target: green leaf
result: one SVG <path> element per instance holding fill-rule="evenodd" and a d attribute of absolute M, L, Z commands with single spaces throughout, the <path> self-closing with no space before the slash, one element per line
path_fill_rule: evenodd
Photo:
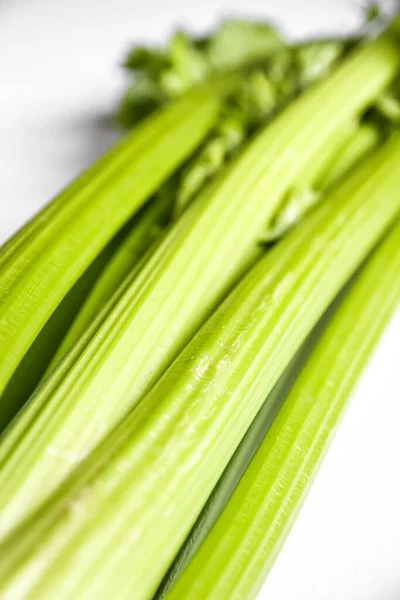
<path fill-rule="evenodd" d="M 328 74 L 334 65 L 343 53 L 344 40 L 330 40 L 328 39 L 309 42 L 298 47 L 295 54 L 296 58 L 297 68 L 299 69 L 300 77 L 303 86 L 307 86 Z"/>
<path fill-rule="evenodd" d="M 178 95 L 189 89 L 203 80 L 210 75 L 211 70 L 211 66 L 205 55 L 197 49 L 195 47 L 190 37 L 180 30 L 172 38 L 169 43 L 166 50 L 169 60 L 169 68 L 160 74 L 160 84 L 162 89 L 171 96 Z"/>
<path fill-rule="evenodd" d="M 254 21 L 230 19 L 223 22 L 214 35 L 211 36 L 207 50 L 207 54 L 211 63 L 215 68 L 220 69 L 231 68 L 243 63 L 256 61 L 260 59 L 265 60 L 272 56 L 287 44 L 275 27 L 268 23 Z"/>

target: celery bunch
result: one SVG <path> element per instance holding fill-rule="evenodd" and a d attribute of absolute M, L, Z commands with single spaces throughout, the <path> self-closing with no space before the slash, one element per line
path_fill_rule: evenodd
<path fill-rule="evenodd" d="M 67 358 L 68 367 L 61 365 L 37 392 L 4 436 L 0 459 L 5 464 L 0 472 L 1 531 L 6 531 L 24 514 L 27 494 L 32 508 L 38 505 L 136 404 L 157 380 L 246 269 L 261 255 L 264 232 L 295 182 L 312 162 L 319 173 L 318 155 L 337 136 L 337 131 L 368 106 L 395 74 L 400 64 L 397 33 L 389 29 L 376 39 L 358 49 L 328 78 L 293 102 L 249 144 L 240 158 L 229 167 L 225 174 L 207 188 L 168 231 L 138 273 L 133 272 L 112 302 L 112 308 L 85 344 L 79 344 Z"/>
<path fill-rule="evenodd" d="M 303 492 L 302 477 L 314 476 L 318 453 L 345 402 L 340 378 L 347 363 L 358 371 L 398 297 L 398 227 L 384 240 L 331 321 L 281 409 L 269 395 L 321 317 L 400 214 L 400 144 L 396 108 L 400 62 L 399 18 L 373 39 L 319 40 L 293 46 L 268 24 L 228 21 L 209 37 L 197 41 L 179 32 L 165 49 L 135 49 L 126 61 L 136 78 L 119 112 L 135 129 L 0 249 L 0 385 L 0 426 L 5 426 L 21 403 L 34 378 L 18 393 L 17 378 L 37 364 L 36 382 L 48 368 L 40 384 L 0 438 L 0 597 L 18 599 L 135 597 L 139 600 L 160 596 L 205 598 L 253 597 L 274 558 Z M 318 395 L 310 425 L 302 391 L 310 388 Z M 337 384 L 324 395 L 320 375 L 326 372 Z M 379 312 L 370 335 L 361 335 L 373 309 Z M 349 337 L 344 329 L 356 314 L 360 324 Z M 269 526 L 261 536 L 258 517 Z M 335 414 L 326 429 L 331 403 Z M 185 571 L 181 570 L 204 541 Z M 361 353 L 350 355 L 355 344 Z M 321 358 L 321 347 L 330 359 Z"/>
<path fill-rule="evenodd" d="M 341 287 L 400 212 L 399 173 L 395 167 L 400 157 L 400 136 L 396 137 L 364 164 L 332 194 L 331 198 L 275 248 L 259 261 L 192 340 L 171 367 L 134 410 L 111 433 L 42 507 L 3 542 L 0 553 L 0 591 L 16 598 L 54 596 L 59 598 L 82 597 L 108 598 L 114 592 L 121 598 L 129 598 L 133 589 L 138 599 L 151 597 L 169 564 L 252 420 L 293 355 Z M 13 519 L 13 504 L 1 516 Z"/>

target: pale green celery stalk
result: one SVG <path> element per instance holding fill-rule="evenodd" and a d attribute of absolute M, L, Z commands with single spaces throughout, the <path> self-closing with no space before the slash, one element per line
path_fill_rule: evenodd
<path fill-rule="evenodd" d="M 296 184 L 298 187 L 313 187 L 317 189 L 321 187 L 320 182 L 337 157 L 360 126 L 357 119 L 353 119 L 340 125 L 331 137 L 330 142 L 320 149 L 313 158 L 313 160 L 307 163 Z"/>
<path fill-rule="evenodd" d="M 0 472 L 11 454 L 21 442 L 24 436 L 45 407 L 49 399 L 70 371 L 102 325 L 114 307 L 122 297 L 136 276 L 135 268 L 122 282 L 108 301 L 93 318 L 71 349 L 66 353 L 53 373 L 41 383 L 41 387 L 34 393 L 24 407 L 24 418 L 16 417 L 7 431 L 0 435 Z M 145 262 L 150 254 L 157 245 L 157 239 L 143 256 L 138 266 Z"/>
<path fill-rule="evenodd" d="M 167 596 L 168 600 L 187 598 L 214 600 L 225 598 L 249 600 L 256 597 L 282 546 L 306 497 L 347 403 L 348 398 L 384 327 L 398 305 L 400 298 L 400 226 L 399 223 L 369 260 L 337 311 L 309 359 L 221 516 L 193 560 Z"/>
<path fill-rule="evenodd" d="M 289 391 L 305 359 L 310 343 L 305 342 L 306 349 L 302 347 L 285 371 L 266 400 L 240 443 L 209 498 L 196 522 L 163 580 L 154 597 L 155 600 L 160 600 L 164 598 L 181 573 L 199 548 L 221 513 L 262 441 L 284 399 Z"/>
<path fill-rule="evenodd" d="M 260 239 L 268 221 L 295 180 L 318 150 L 328 144 L 340 125 L 347 123 L 370 103 L 395 73 L 400 61 L 397 35 L 389 31 L 357 51 L 330 77 L 292 104 L 252 142 L 240 158 L 195 201 L 169 231 L 84 350 L 74 354 L 76 360 L 64 377 L 56 380 L 60 385 L 48 385 L 39 390 L 33 401 L 42 408 L 34 419 L 35 409 L 22 411 L 3 439 L 5 444 L 14 427 L 23 432 L 18 438 L 18 446 L 5 456 L 0 479 L 1 531 L 5 532 L 29 510 L 38 505 L 140 399 L 157 380 L 241 274 L 261 251 Z"/>
<path fill-rule="evenodd" d="M 345 282 L 360 264 L 400 211 L 400 172 L 395 168 L 400 158 L 400 139 L 400 135 L 364 164 L 319 208 L 260 260 L 195 336 L 173 364 L 142 401 L 86 459 L 44 505 L 9 536 L 0 548 L 0 593 L 14 600 L 48 598 L 95 598 L 99 600 L 115 597 L 139 600 L 150 599 L 240 441 L 269 393 L 311 330 Z M 35 448 L 33 444 L 29 458 L 35 459 Z"/>
<path fill-rule="evenodd" d="M 92 287 L 115 250 L 119 241 L 120 233 L 104 249 L 66 295 L 44 326 L 13 374 L 2 395 L 1 402 L 8 407 L 8 412 L 0 417 L 0 430 L 7 424 L 7 418 L 13 416 L 27 400 L 42 378 L 56 351 L 66 334 L 77 313 L 81 308 Z"/>
<path fill-rule="evenodd" d="M 157 592 L 156 598 L 164 598 L 174 582 L 197 550 L 214 524 L 235 488 L 271 423 L 274 415 L 292 383 L 312 344 L 308 342 L 307 349 L 302 350 L 299 356 L 281 378 L 249 429 L 206 504 L 200 516 L 189 535 Z M 340 168 L 336 169 L 336 163 L 332 166 L 338 179 L 345 174 L 370 152 L 381 140 L 378 130 L 372 126 L 362 124 L 350 141 L 349 146 L 357 147 L 355 152 L 348 152 L 346 146 L 346 160 L 340 160 Z M 350 127 L 347 132 L 351 132 Z M 357 144 L 352 144 L 357 140 Z"/>
<path fill-rule="evenodd" d="M 326 324 L 343 292 L 342 290 L 335 299 L 311 333 L 276 384 L 259 411 L 228 464 L 206 503 L 194 525 L 155 594 L 154 600 L 160 600 L 165 597 L 187 565 L 200 547 L 225 507 L 246 470 L 259 446 L 264 438 L 284 400 L 289 392 Z"/>
<path fill-rule="evenodd" d="M 8 459 L 20 444 L 32 423 L 34 423 L 45 407 L 48 400 L 75 364 L 77 360 L 91 341 L 110 313 L 113 307 L 123 295 L 130 283 L 130 277 L 135 278 L 135 273 L 133 273 L 125 279 L 110 299 L 72 347 L 70 351 L 65 355 L 53 374 L 49 377 L 41 384 L 40 391 L 36 390 L 24 407 L 25 418 L 23 419 L 16 416 L 9 429 L 0 436 L 0 473 Z"/>
<path fill-rule="evenodd" d="M 362 123 L 358 129 L 345 146 L 342 151 L 333 164 L 331 168 L 327 173 L 321 184 L 323 188 L 327 189 L 339 181 L 348 171 L 350 167 L 355 165 L 377 147 L 382 140 L 382 136 L 380 131 L 375 125 L 367 123 Z"/>
<path fill-rule="evenodd" d="M 305 186 L 308 185 L 318 190 L 323 190 L 325 186 L 323 182 L 327 175 L 332 169 L 337 160 L 341 155 L 343 151 L 347 146 L 350 140 L 356 136 L 361 126 L 359 119 L 353 119 L 338 129 L 333 140 L 328 149 L 321 149 L 320 157 L 316 159 L 319 163 L 319 168 L 315 175 L 311 172 L 309 177 L 304 179 L 301 183 Z"/>
<path fill-rule="evenodd" d="M 318 332 L 314 333 L 306 348 L 300 351 L 299 355 L 280 380 L 258 414 L 224 472 L 188 537 L 179 552 L 156 594 L 157 599 L 164 597 L 208 534 L 229 499 L 271 423 L 274 415 L 284 397 L 293 383 L 294 379 L 310 350 Z M 342 160 L 336 173 L 338 178 L 344 175 L 372 150 L 382 140 L 376 128 L 362 124 L 357 131 L 353 129 L 356 138 L 360 139 L 356 152 L 346 152 L 346 161 Z M 353 136 L 349 144 L 353 146 L 354 140 Z M 353 128 L 347 128 L 349 134 Z M 283 230 L 287 231 L 287 222 Z M 335 170 L 336 164 L 335 162 L 332 169 Z M 299 215 L 297 210 L 297 221 Z"/>
<path fill-rule="evenodd" d="M 202 139 L 212 125 L 218 112 L 221 88 L 229 88 L 233 76 L 225 77 L 192 92 L 145 122 L 107 153 L 72 184 L 7 243 L 0 250 L 0 346 L 2 354 L 0 365 L 0 395 L 28 349 L 57 306 L 75 282 L 115 233 L 174 169 L 183 161 Z M 0 413 L 4 420 L 9 408 L 2 405 Z"/>
<path fill-rule="evenodd" d="M 212 177 L 243 148 L 255 131 L 272 118 L 298 94 L 328 75 L 344 51 L 345 40 L 325 41 L 311 42 L 291 50 L 287 47 L 276 51 L 272 58 L 263 57 L 263 65 L 248 74 L 239 88 L 226 100 L 221 113 L 221 117 L 212 131 L 183 170 L 177 190 L 176 214 L 180 214 L 193 199 L 206 182 Z M 333 150 L 327 144 L 327 150 L 318 154 L 312 162 L 324 161 L 324 154 Z"/>
<path fill-rule="evenodd" d="M 82 306 L 77 314 L 51 362 L 47 370 L 47 375 L 51 372 L 80 336 L 108 302 L 124 279 L 135 269 L 140 267 L 140 262 L 144 254 L 161 233 L 170 219 L 173 201 L 173 197 L 169 190 L 164 193 L 159 193 L 149 205 L 145 207 L 131 231 L 123 241 L 99 275 Z"/>

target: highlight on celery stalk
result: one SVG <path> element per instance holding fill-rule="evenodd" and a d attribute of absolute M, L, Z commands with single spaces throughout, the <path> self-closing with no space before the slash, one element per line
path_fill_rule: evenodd
<path fill-rule="evenodd" d="M 65 369 L 60 365 L 62 376 L 56 370 L 6 432 L 0 445 L 1 474 L 0 501 L 2 506 L 1 527 L 4 533 L 22 517 L 26 509 L 25 497 L 29 496 L 32 509 L 42 501 L 136 403 L 159 377 L 244 271 L 262 252 L 260 241 L 269 221 L 295 182 L 310 165 L 310 161 L 336 136 L 337 130 L 369 106 L 395 74 L 400 62 L 398 34 L 390 28 L 375 40 L 357 49 L 329 77 L 291 104 L 251 142 L 243 153 L 184 213 L 170 229 L 138 274 L 125 284 L 123 292 L 87 345 L 80 345 Z M 386 210 L 394 210 L 394 201 Z M 394 174 L 387 177 L 389 185 Z"/>
<path fill-rule="evenodd" d="M 399 181 L 400 136 L 396 136 L 362 165 L 331 197 L 254 266 L 195 336 L 168 370 L 141 402 L 84 461 L 41 507 L 7 537 L 0 548 L 0 592 L 16 600 L 29 597 L 56 597 L 60 600 L 73 597 L 130 598 L 133 589 L 138 600 L 150 598 L 153 594 L 232 455 L 266 397 L 312 328 L 338 292 L 400 212 Z M 26 466 L 21 470 L 21 459 L 13 464 L 14 484 L 27 478 Z M 8 507 L 1 517 L 15 519 L 15 512 Z M 35 440 L 31 440 L 29 459 L 35 459 Z M 11 493 L 1 485 L 0 490 L 6 496 Z"/>
<path fill-rule="evenodd" d="M 164 596 L 169 600 L 188 598 L 215 600 L 232 597 L 249 600 L 255 598 L 275 560 L 305 499 L 345 407 L 350 393 L 385 325 L 400 303 L 400 223 L 393 230 L 372 255 L 351 287 L 316 346 L 241 480 L 218 520 L 203 544 L 171 591 Z"/>
<path fill-rule="evenodd" d="M 0 393 L 2 392 L 29 347 L 64 296 L 102 248 L 115 233 L 157 188 L 160 184 L 187 156 L 204 136 L 216 118 L 221 93 L 232 85 L 232 75 L 224 75 L 191 92 L 144 123 L 108 152 L 7 242 L 0 250 L 0 345 L 3 355 L 0 364 Z M 3 406 L 0 414 L 3 422 L 12 407 Z"/>

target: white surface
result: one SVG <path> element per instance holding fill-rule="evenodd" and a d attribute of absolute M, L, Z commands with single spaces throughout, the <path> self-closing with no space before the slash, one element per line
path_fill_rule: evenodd
<path fill-rule="evenodd" d="M 124 83 L 118 64 L 131 39 L 161 40 L 174 24 L 183 22 L 198 30 L 215 22 L 216 18 L 228 12 L 272 16 L 294 35 L 349 29 L 356 24 L 360 15 L 351 0 L 272 0 L 268 2 L 233 0 L 229 2 L 206 0 L 193 4 L 187 0 L 69 0 L 61 3 L 50 0 L 0 0 L 0 242 L 4 239 L 112 142 L 116 134 L 105 125 L 105 118 L 112 110 Z M 399 473 L 400 439 L 399 433 L 400 415 L 398 367 L 400 328 L 399 312 L 392 322 L 354 396 L 351 406 L 298 520 L 261 594 L 261 598 L 278 600 L 400 600 L 400 494 Z"/>

